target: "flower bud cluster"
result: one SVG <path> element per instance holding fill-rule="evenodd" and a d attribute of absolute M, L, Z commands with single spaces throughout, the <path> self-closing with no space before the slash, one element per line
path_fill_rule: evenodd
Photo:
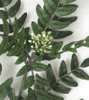
<path fill-rule="evenodd" d="M 41 34 L 39 34 L 36 36 L 33 34 L 32 33 L 31 40 L 28 41 L 31 43 L 31 47 L 33 50 L 33 52 L 44 53 L 48 53 L 51 48 L 52 48 L 52 44 L 51 41 L 53 38 L 50 31 L 46 33 L 44 30 Z"/>

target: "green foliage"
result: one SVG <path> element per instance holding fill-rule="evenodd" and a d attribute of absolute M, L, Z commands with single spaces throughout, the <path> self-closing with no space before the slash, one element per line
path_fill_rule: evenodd
<path fill-rule="evenodd" d="M 66 16 L 74 12 L 76 11 L 74 10 L 76 10 L 78 6 L 76 5 L 64 5 L 63 7 L 59 7 L 56 12 L 56 14 L 58 17 L 62 16 Z"/>
<path fill-rule="evenodd" d="M 49 86 L 49 84 L 48 80 L 45 79 L 41 77 L 37 74 L 36 77 L 36 84 L 43 86 Z"/>
<path fill-rule="evenodd" d="M 14 4 L 16 5 L 14 5 L 8 10 L 8 14 L 10 17 L 14 17 L 16 15 L 20 8 L 21 2 L 20 0 L 16 0 L 18 1 Z"/>
<path fill-rule="evenodd" d="M 33 65 L 32 70 L 37 71 L 46 71 L 47 66 L 45 64 L 39 63 L 34 63 L 33 62 L 32 67 Z"/>
<path fill-rule="evenodd" d="M 53 38 L 49 44 L 51 43 L 52 45 L 52 49 L 47 52 L 41 54 L 37 52 L 33 53 L 30 57 L 29 53 L 31 49 L 31 45 L 32 44 L 27 41 L 31 39 L 31 37 L 29 33 L 29 27 L 23 28 L 22 27 L 24 24 L 27 17 L 27 13 L 22 14 L 21 17 L 17 18 L 15 17 L 19 11 L 21 6 L 21 0 L 17 0 L 13 6 L 6 8 L 11 4 L 12 0 L 0 0 L 0 8 L 4 8 L 5 9 L 0 10 L 0 19 L 2 19 L 3 23 L 4 24 L 0 24 L 0 31 L 4 33 L 2 35 L 1 33 L 2 39 L 0 46 L 0 55 L 7 53 L 7 56 L 16 56 L 17 58 L 15 64 L 20 64 L 24 62 L 25 62 L 25 64 L 18 72 L 16 76 L 19 77 L 17 76 L 27 75 L 28 72 L 31 72 L 32 74 L 25 78 L 23 76 L 23 83 L 21 84 L 20 91 L 20 96 L 16 96 L 15 91 L 11 86 L 13 79 L 12 77 L 8 79 L 0 85 L 0 100 L 4 100 L 7 95 L 11 100 L 60 100 L 64 100 L 64 98 L 60 96 L 57 96 L 48 92 L 51 90 L 51 89 L 56 92 L 64 94 L 68 94 L 70 91 L 72 86 L 73 87 L 77 87 L 78 85 L 74 78 L 69 75 L 72 74 L 76 77 L 82 79 L 89 80 L 89 75 L 81 69 L 89 66 L 89 58 L 85 59 L 79 67 L 79 62 L 77 57 L 76 54 L 73 54 L 71 59 L 70 66 L 70 72 L 67 70 L 69 70 L 65 61 L 61 61 L 60 65 L 57 76 L 58 74 L 59 79 L 57 79 L 51 66 L 51 64 L 46 65 L 41 62 L 41 61 L 46 60 L 52 60 L 57 58 L 60 59 L 62 53 L 69 51 L 75 53 L 77 52 L 77 48 L 82 47 L 82 46 L 89 47 L 89 36 L 85 39 L 77 41 L 71 42 L 65 45 L 63 45 L 63 41 L 57 41 L 57 39 L 65 38 L 66 37 L 72 34 L 73 32 L 69 30 L 65 30 L 66 26 L 67 27 L 75 21 L 77 20 L 77 16 L 67 16 L 70 15 L 76 11 L 78 6 L 76 4 L 72 4 L 72 3 L 77 0 L 43 0 L 44 4 L 44 5 L 43 9 L 40 5 L 37 5 L 36 9 L 38 17 L 38 22 L 33 22 L 31 23 L 33 31 L 35 35 L 36 36 L 44 31 L 44 33 L 49 33 L 49 31 L 50 31 Z M 36 72 L 45 71 L 46 73 L 47 78 L 42 77 L 38 74 L 34 75 L 34 71 Z M 28 90 L 28 94 L 25 99 L 22 97 L 21 92 L 27 89 Z M 0 63 L 0 75 L 2 71 L 2 66 Z M 14 18 L 13 23 L 10 18 Z"/>
<path fill-rule="evenodd" d="M 0 7 L 8 6 L 12 1 L 13 0 L 0 0 Z"/>
<path fill-rule="evenodd" d="M 84 68 L 89 66 L 89 58 L 86 59 L 82 62 L 81 67 L 83 67 Z"/>
<path fill-rule="evenodd" d="M 36 89 L 37 97 L 38 99 L 47 100 L 52 100 L 52 97 L 45 91 L 41 89 Z"/>
<path fill-rule="evenodd" d="M 58 29 L 62 29 L 68 26 L 77 19 L 75 18 L 77 17 L 67 17 L 67 14 L 68 15 L 74 12 L 75 10 L 76 12 L 77 6 L 78 5 L 72 4 L 67 5 L 69 4 L 67 3 L 71 3 L 75 1 L 76 0 L 67 0 L 69 1 L 61 0 L 50 0 L 46 1 L 48 0 L 43 0 L 44 4 L 44 8 L 42 9 L 40 5 L 37 5 L 36 12 L 37 10 L 37 14 L 39 18 L 38 19 L 38 23 L 32 22 L 32 27 L 35 34 L 41 33 L 43 31 L 48 31 L 48 30 L 52 31 L 54 39 L 56 35 L 57 39 L 58 38 L 62 37 L 63 38 L 72 34 L 72 32 L 66 30 L 65 32 L 61 32 L 64 34 L 60 34 L 61 31 Z M 65 18 L 61 18 L 64 16 L 66 16 L 66 17 Z M 59 16 L 63 16 L 60 18 L 59 17 Z M 72 22 L 71 20 L 72 18 Z"/>
<path fill-rule="evenodd" d="M 34 92 L 35 94 L 34 89 L 33 91 L 30 87 L 28 90 L 28 94 L 25 100 L 29 100 L 30 97 L 30 100 L 36 100 L 37 98 L 38 97 L 34 96 Z"/>
<path fill-rule="evenodd" d="M 22 84 L 20 88 L 20 90 L 24 90 L 31 87 L 34 83 L 34 77 L 33 76 L 29 76 L 29 78 L 28 76 Z"/>
<path fill-rule="evenodd" d="M 3 8 L 4 8 L 4 10 L 0 10 L 0 14 L 2 14 L 3 14 L 6 19 L 10 19 L 11 16 L 12 18 L 15 17 L 19 10 L 21 5 L 21 1 L 19 0 L 17 0 L 15 4 L 11 7 L 8 9 L 7 10 L 6 6 L 9 6 L 12 1 L 13 0 L 0 0 L 0 7 Z M 18 20 L 19 30 L 21 28 L 25 21 L 27 17 L 27 15 L 25 12 Z M 11 34 L 14 30 L 14 23 L 16 22 L 11 22 L 10 20 L 9 24 L 10 32 Z M 2 31 L 4 31 L 3 26 L 3 24 L 0 24 L 0 31 L 4 32 Z M 1 15 L 0 16 L 1 18 Z"/>
<path fill-rule="evenodd" d="M 9 86 L 10 88 L 13 80 L 13 78 L 10 78 L 8 79 L 0 85 L 0 100 L 4 100 L 6 96 L 6 94 L 9 94 L 9 91 L 7 89 Z M 13 100 L 13 99 L 12 98 L 12 100 Z"/>
<path fill-rule="evenodd" d="M 26 65 L 22 67 L 17 74 L 17 77 L 25 74 L 31 70 L 30 67 L 30 65 Z"/>

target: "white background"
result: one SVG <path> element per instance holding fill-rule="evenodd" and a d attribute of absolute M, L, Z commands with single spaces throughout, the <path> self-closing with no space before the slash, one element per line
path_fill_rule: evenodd
<path fill-rule="evenodd" d="M 89 0 L 76 0 L 75 4 L 77 4 L 79 6 L 76 12 L 71 15 L 79 17 L 77 18 L 79 19 L 66 29 L 72 30 L 74 32 L 73 35 L 72 35 L 68 37 L 63 39 L 64 43 L 64 44 L 68 43 L 72 41 L 83 39 L 87 36 L 89 35 Z M 0 56 L 0 62 L 2 63 L 3 67 L 2 75 L 0 77 L 0 83 L 4 82 L 6 79 L 13 76 L 14 77 L 14 81 L 12 85 L 13 88 L 16 89 L 17 94 L 18 93 L 17 90 L 18 92 L 21 81 L 21 78 L 23 77 L 16 78 L 16 74 L 19 69 L 23 66 L 23 64 L 19 65 L 18 66 L 14 64 L 17 58 L 13 57 L 7 57 L 6 54 L 2 54 L 4 55 Z M 83 80 L 81 80 L 77 78 L 72 75 L 77 82 L 78 82 L 79 86 L 75 88 L 72 88 L 71 92 L 70 93 L 65 95 L 56 93 L 55 94 L 63 96 L 65 99 L 66 100 L 80 100 L 82 98 L 85 100 L 89 100 L 89 81 Z M 31 21 L 37 21 L 36 6 L 37 4 L 41 4 L 39 5 L 43 6 L 43 1 L 41 0 L 22 0 L 22 6 L 20 11 L 18 15 L 19 16 L 24 12 L 28 12 L 28 18 L 25 25 L 27 26 L 31 26 Z M 55 72 L 55 75 L 57 75 L 57 71 L 60 64 L 61 59 L 62 60 L 65 60 L 67 62 L 68 66 L 71 58 L 72 53 L 65 53 L 63 54 L 62 55 L 62 56 L 60 60 L 57 60 L 59 59 L 50 62 L 52 65 Z M 79 59 L 80 65 L 83 60 L 84 59 L 88 57 L 89 57 L 89 48 L 85 48 L 83 47 L 78 49 L 78 53 L 77 54 Z M 83 69 L 89 74 L 89 68 L 85 68 L 87 69 Z M 9 100 L 7 97 L 6 100 Z M 44 74 L 43 72 L 42 76 Z M 12 0 L 14 1 L 16 0 Z"/>

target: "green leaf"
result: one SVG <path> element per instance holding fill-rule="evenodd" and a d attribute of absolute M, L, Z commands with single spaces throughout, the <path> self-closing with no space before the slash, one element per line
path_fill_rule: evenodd
<path fill-rule="evenodd" d="M 52 97 L 45 91 L 40 89 L 36 89 L 37 97 L 39 100 L 52 100 Z"/>
<path fill-rule="evenodd" d="M 34 22 L 32 22 L 32 28 L 35 34 L 35 35 L 40 34 L 43 30 L 43 28 L 41 26 Z"/>
<path fill-rule="evenodd" d="M 64 22 L 68 22 L 69 21 L 71 23 L 77 20 L 77 17 L 75 16 L 72 17 L 60 18 L 59 21 Z"/>
<path fill-rule="evenodd" d="M 84 68 L 89 66 L 89 58 L 86 59 L 82 62 L 81 67 L 83 67 Z"/>
<path fill-rule="evenodd" d="M 61 41 L 57 43 L 54 43 L 54 45 L 52 45 L 51 53 L 58 53 L 58 51 L 62 48 L 63 42 L 64 41 Z"/>
<path fill-rule="evenodd" d="M 43 10 L 40 5 L 37 5 L 37 6 L 36 10 L 40 20 L 45 27 L 46 23 L 50 20 L 50 18 Z"/>
<path fill-rule="evenodd" d="M 29 87 L 28 94 L 25 100 L 29 100 L 30 97 L 30 100 L 37 100 L 36 96 L 34 95 L 35 91 L 30 88 Z"/>
<path fill-rule="evenodd" d="M 17 19 L 15 17 L 14 21 L 15 19 L 14 23 L 15 21 L 14 26 L 14 32 L 12 38 L 15 40 L 17 40 L 19 35 L 18 32 L 19 34 L 19 25 Z"/>
<path fill-rule="evenodd" d="M 56 79 L 54 73 L 50 64 L 47 66 L 47 68 L 46 72 L 47 78 L 49 81 L 50 85 L 54 84 L 55 82 L 56 84 Z"/>
<path fill-rule="evenodd" d="M 82 46 L 83 46 L 84 40 L 82 40 L 78 41 L 76 44 L 75 42 L 75 47 L 78 48 Z"/>
<path fill-rule="evenodd" d="M 25 13 L 17 20 L 18 22 L 19 29 L 22 27 L 25 22 L 27 17 L 27 13 Z"/>
<path fill-rule="evenodd" d="M 1 76 L 2 68 L 2 64 L 0 62 L 0 74 Z"/>
<path fill-rule="evenodd" d="M 61 0 L 61 3 L 64 4 L 72 3 L 73 2 L 77 0 Z"/>
<path fill-rule="evenodd" d="M 77 69 L 79 67 L 78 60 L 77 56 L 74 54 L 72 55 L 71 64 L 71 70 Z"/>
<path fill-rule="evenodd" d="M 26 36 L 25 29 L 23 28 L 20 33 L 19 36 L 20 34 L 19 39 L 19 44 L 22 45 L 23 45 L 26 37 L 24 36 Z"/>
<path fill-rule="evenodd" d="M 10 99 L 11 100 L 15 100 L 15 91 L 10 87 L 6 87 L 6 91 L 8 96 Z"/>
<path fill-rule="evenodd" d="M 75 87 L 79 85 L 78 84 L 73 78 L 69 76 L 65 76 L 65 77 L 61 79 L 63 83 L 65 83 L 67 85 Z"/>
<path fill-rule="evenodd" d="M 31 70 L 30 67 L 30 65 L 26 65 L 22 67 L 19 71 L 16 76 L 17 76 L 17 77 L 25 74 Z"/>
<path fill-rule="evenodd" d="M 29 76 L 29 78 L 28 76 L 22 84 L 20 88 L 20 90 L 24 90 L 31 87 L 34 83 L 34 76 Z"/>
<path fill-rule="evenodd" d="M 50 55 L 48 55 L 52 58 L 50 59 L 55 59 L 56 58 L 60 59 L 61 55 L 58 53 L 50 53 Z"/>
<path fill-rule="evenodd" d="M 62 50 L 64 51 L 62 52 L 70 51 L 71 52 L 76 53 L 77 51 L 75 47 L 71 47 L 76 43 L 74 42 L 70 42 L 70 43 L 65 45 Z"/>
<path fill-rule="evenodd" d="M 1 55 L 7 51 L 8 47 L 8 39 L 6 38 L 4 38 L 1 43 L 0 46 L 0 55 Z"/>
<path fill-rule="evenodd" d="M 74 32 L 70 31 L 52 31 L 52 35 L 54 39 L 59 39 L 64 38 L 72 34 Z"/>
<path fill-rule="evenodd" d="M 89 36 L 87 36 L 85 40 L 88 44 L 89 42 Z"/>
<path fill-rule="evenodd" d="M 27 58 L 27 54 L 24 52 L 22 53 L 21 53 L 19 57 L 16 61 L 15 64 L 19 64 L 23 62 L 24 60 L 25 62 Z"/>
<path fill-rule="evenodd" d="M 49 23 L 49 28 L 53 30 L 58 29 L 62 29 L 70 25 L 70 22 L 69 21 L 67 22 L 58 21 L 54 20 L 55 21 L 51 21 L 50 25 Z"/>
<path fill-rule="evenodd" d="M 3 22 L 4 35 L 6 35 L 7 36 L 10 32 L 9 25 L 5 17 L 1 14 L 0 13 L 0 18 L 2 18 Z"/>
<path fill-rule="evenodd" d="M 64 4 L 72 3 L 73 2 L 77 0 L 61 0 L 61 3 Z"/>
<path fill-rule="evenodd" d="M 5 89 L 1 89 L 3 90 L 0 90 L 0 100 L 4 100 L 6 96 L 6 92 Z"/>
<path fill-rule="evenodd" d="M 64 100 L 62 97 L 54 95 L 50 93 L 49 93 L 53 98 L 53 100 Z"/>
<path fill-rule="evenodd" d="M 69 93 L 71 89 L 64 86 L 59 83 L 57 83 L 51 88 L 55 91 L 61 93 L 68 94 Z"/>
<path fill-rule="evenodd" d="M 9 51 L 8 50 L 7 56 L 15 56 L 13 55 L 17 54 L 18 50 L 19 50 L 19 46 L 17 45 L 14 47 Z"/>
<path fill-rule="evenodd" d="M 12 1 L 13 0 L 0 0 L 0 7 L 8 6 Z"/>
<path fill-rule="evenodd" d="M 78 6 L 73 4 L 71 5 L 65 5 L 61 7 L 58 8 L 56 12 L 56 14 L 58 17 L 62 16 L 66 16 L 71 14 L 71 13 L 75 12 Z"/>
<path fill-rule="evenodd" d="M 36 75 L 36 84 L 43 86 L 49 86 L 49 84 L 48 80 L 43 78 L 37 74 Z"/>
<path fill-rule="evenodd" d="M 59 69 L 59 76 L 60 78 L 66 75 L 67 75 L 67 67 L 65 61 L 62 61 Z"/>
<path fill-rule="evenodd" d="M 89 75 L 82 70 L 80 69 L 76 69 L 78 70 L 73 71 L 73 74 L 77 77 L 82 79 L 89 80 Z"/>
<path fill-rule="evenodd" d="M 47 65 L 40 63 L 33 63 L 32 66 L 32 70 L 37 71 L 46 71 Z"/>
<path fill-rule="evenodd" d="M 5 87 L 10 87 L 13 81 L 13 78 L 12 77 L 8 79 L 0 85 L 0 90 L 7 88 Z"/>
<path fill-rule="evenodd" d="M 19 10 L 21 5 L 21 1 L 20 0 L 16 0 L 18 1 L 8 10 L 8 13 L 10 17 L 14 17 L 17 13 Z"/>
<path fill-rule="evenodd" d="M 0 14 L 2 14 L 7 20 L 8 16 L 7 13 L 3 10 L 0 10 Z"/>
<path fill-rule="evenodd" d="M 51 0 L 43 0 L 45 7 L 45 8 L 50 14 L 54 14 L 52 13 L 54 12 L 56 8 L 56 4 Z"/>

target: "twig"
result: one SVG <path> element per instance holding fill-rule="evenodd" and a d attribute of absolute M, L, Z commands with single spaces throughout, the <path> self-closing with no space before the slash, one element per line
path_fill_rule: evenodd
<path fill-rule="evenodd" d="M 18 98 L 18 100 L 20 100 L 20 98 L 22 94 L 23 91 L 19 91 Z M 24 82 L 27 76 L 27 74 L 25 74 L 22 79 L 22 84 Z"/>

